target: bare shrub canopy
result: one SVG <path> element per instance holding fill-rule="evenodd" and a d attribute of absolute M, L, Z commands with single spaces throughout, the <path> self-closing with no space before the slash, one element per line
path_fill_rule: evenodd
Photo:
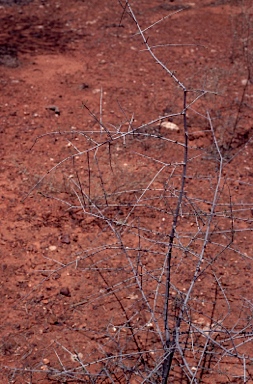
<path fill-rule="evenodd" d="M 121 106 L 122 118 L 121 122 L 108 123 L 103 115 L 104 96 L 101 88 L 100 112 L 94 113 L 86 102 L 82 105 L 84 113 L 93 118 L 94 126 L 89 130 L 74 129 L 49 134 L 67 141 L 70 153 L 50 169 L 33 188 L 40 187 L 42 195 L 49 197 L 43 189 L 43 180 L 62 170 L 72 175 L 66 181 L 67 193 L 50 196 L 66 207 L 73 222 L 81 221 L 84 229 L 88 226 L 94 226 L 94 235 L 89 245 L 78 254 L 51 266 L 50 277 L 65 269 L 81 271 L 83 281 L 89 282 L 87 292 L 70 306 L 75 319 L 87 313 L 84 327 L 75 326 L 67 333 L 70 341 L 72 332 L 79 332 L 79 342 L 73 347 L 70 342 L 63 343 L 55 340 L 50 347 L 57 358 L 54 366 L 43 366 L 49 380 L 60 379 L 94 383 L 209 383 L 213 374 L 218 375 L 220 382 L 247 382 L 252 376 L 252 300 L 249 292 L 236 293 L 238 276 L 244 266 L 252 261 L 242 244 L 246 232 L 251 230 L 251 201 L 238 200 L 232 192 L 230 173 L 239 157 L 252 141 L 249 133 L 239 143 L 235 140 L 241 103 L 229 131 L 224 132 L 218 108 L 218 90 L 213 87 L 216 75 L 212 72 L 212 80 L 203 87 L 203 79 L 198 74 L 185 84 L 180 75 L 180 62 L 175 71 L 162 56 L 171 49 L 163 43 L 159 48 L 161 35 L 153 37 L 152 30 L 159 24 L 175 22 L 177 10 L 147 27 L 141 26 L 133 6 L 127 1 L 122 3 L 122 22 L 129 23 L 135 28 L 136 38 L 141 40 L 144 52 L 152 60 L 158 71 L 163 71 L 167 77 L 170 98 L 174 103 L 151 121 L 138 125 L 133 116 Z M 194 127 L 195 119 L 202 122 L 202 128 L 197 131 Z M 198 145 L 198 139 L 203 137 L 202 145 Z M 247 84 L 252 80 L 249 71 Z"/>

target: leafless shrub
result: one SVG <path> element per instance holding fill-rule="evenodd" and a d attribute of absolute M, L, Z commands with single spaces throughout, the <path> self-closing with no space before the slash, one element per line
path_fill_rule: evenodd
<path fill-rule="evenodd" d="M 50 367 L 45 363 L 30 370 L 34 373 L 43 372 L 51 380 L 98 383 L 208 383 L 214 374 L 218 382 L 246 382 L 252 378 L 252 301 L 250 297 L 235 294 L 232 276 L 236 276 L 251 258 L 239 245 L 245 230 L 245 224 L 250 216 L 251 202 L 236 201 L 224 172 L 229 166 L 220 147 L 212 117 L 206 104 L 206 111 L 198 112 L 198 101 L 211 93 L 211 89 L 188 89 L 177 76 L 157 55 L 148 38 L 148 34 L 152 27 L 142 28 L 128 0 L 123 5 L 122 17 L 130 17 L 145 48 L 160 70 L 164 70 L 168 78 L 181 93 L 181 107 L 174 113 L 168 113 L 142 125 L 136 126 L 133 119 L 125 114 L 125 121 L 115 126 L 106 123 L 103 118 L 101 100 L 99 116 L 90 111 L 89 106 L 83 105 L 86 112 L 93 116 L 97 128 L 87 131 L 53 132 L 67 139 L 72 152 L 43 176 L 36 185 L 40 185 L 47 175 L 58 169 L 66 169 L 69 173 L 68 184 L 71 194 L 56 197 L 67 207 L 73 219 L 82 218 L 86 225 L 97 224 L 90 246 L 69 260 L 51 268 L 52 275 L 64 269 L 82 271 L 82 279 L 91 283 L 83 298 L 72 304 L 73 317 L 82 317 L 84 313 L 89 314 L 83 327 L 76 325 L 66 334 L 66 343 L 54 341 L 50 347 L 55 357 L 55 364 Z M 198 148 L 189 141 L 191 133 L 188 122 L 189 115 L 201 117 L 207 127 L 207 133 L 213 145 L 213 156 L 207 158 L 210 148 Z M 177 117 L 181 132 L 171 135 L 161 123 Z M 79 343 L 71 344 L 71 331 L 80 333 Z M 83 159 L 82 172 L 79 167 L 77 157 Z M 159 148 L 155 156 L 151 148 Z M 7 353 L 9 347 L 2 346 Z M 79 141 L 74 140 L 78 135 Z"/>

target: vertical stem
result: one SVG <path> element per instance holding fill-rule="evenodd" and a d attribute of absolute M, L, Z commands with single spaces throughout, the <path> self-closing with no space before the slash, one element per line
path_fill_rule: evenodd
<path fill-rule="evenodd" d="M 167 255 L 167 264 L 166 287 L 164 309 L 164 321 L 165 337 L 164 354 L 163 369 L 162 380 L 162 384 L 166 384 L 168 380 L 169 373 L 171 369 L 172 362 L 175 351 L 176 328 L 180 327 L 181 319 L 179 325 L 177 321 L 174 327 L 172 335 L 170 335 L 169 318 L 169 300 L 170 296 L 171 276 L 171 266 L 172 252 L 175 235 L 179 214 L 180 208 L 182 203 L 184 192 L 186 176 L 187 169 L 188 153 L 188 135 L 187 118 L 186 114 L 187 106 L 186 99 L 187 101 L 187 91 L 188 90 L 184 89 L 183 108 L 183 119 L 185 143 L 184 152 L 184 159 L 181 180 L 181 186 L 177 203 L 176 209 L 174 215 L 169 244 Z"/>

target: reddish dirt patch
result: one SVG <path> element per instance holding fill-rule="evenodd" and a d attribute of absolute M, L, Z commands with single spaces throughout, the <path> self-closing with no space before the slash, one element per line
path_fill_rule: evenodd
<path fill-rule="evenodd" d="M 162 347 L 159 331 L 163 332 L 164 266 L 182 171 L 184 134 L 182 122 L 182 93 L 165 71 L 154 62 L 136 31 L 136 26 L 125 12 L 117 1 L 34 1 L 0 1 L 1 21 L 0 47 L 1 121 L 1 207 L 1 337 L 0 358 L 2 383 L 100 382 L 111 383 L 157 383 L 161 381 Z M 187 113 L 189 133 L 189 157 L 185 199 L 181 208 L 172 261 L 172 288 L 170 302 L 170 325 L 175 324 L 182 301 L 193 279 L 196 261 L 200 257 L 222 157 L 223 165 L 218 198 L 201 268 L 182 325 L 181 343 L 185 344 L 185 358 L 190 364 L 191 375 L 180 354 L 176 354 L 169 383 L 185 383 L 195 379 L 207 383 L 252 382 L 252 208 L 252 76 L 252 8 L 247 2 L 198 0 L 193 2 L 152 0 L 133 3 L 132 7 L 143 29 L 162 18 L 166 18 L 148 31 L 149 43 L 163 61 L 189 89 L 208 90 L 213 92 L 197 100 L 198 92 L 189 92 L 188 103 L 195 101 Z M 178 125 L 181 131 L 169 131 L 160 124 L 159 118 L 167 114 L 179 115 L 167 119 Z M 208 109 L 220 150 L 218 154 L 206 113 Z M 206 339 L 207 332 L 213 337 L 200 358 Z M 171 19 L 164 17 L 180 9 Z M 196 338 L 189 330 L 196 329 Z"/>

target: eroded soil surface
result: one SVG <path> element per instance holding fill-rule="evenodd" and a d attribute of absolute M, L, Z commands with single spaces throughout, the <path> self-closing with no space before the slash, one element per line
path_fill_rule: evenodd
<path fill-rule="evenodd" d="M 131 258 L 139 258 L 137 271 L 148 276 L 143 283 L 143 290 L 155 292 L 168 246 L 174 205 L 165 200 L 177 196 L 183 158 L 184 129 L 181 114 L 183 107 L 182 90 L 160 66 L 154 62 L 129 15 L 117 0 L 21 1 L 0 1 L 0 125 L 1 141 L 0 270 L 1 288 L 0 371 L 1 383 L 40 383 L 91 382 L 122 383 L 161 382 L 161 368 L 151 373 L 161 357 L 154 324 L 150 322 L 149 313 L 141 303 L 140 289 L 133 281 L 134 271 L 129 271 Z M 250 2 L 198 0 L 190 2 L 182 1 L 133 1 L 132 6 L 139 23 L 143 29 L 164 18 L 147 31 L 148 42 L 158 56 L 187 88 L 200 90 L 188 93 L 188 103 L 194 102 L 187 111 L 190 153 L 186 190 L 190 209 L 194 211 L 194 215 L 184 213 L 188 208 L 182 207 L 173 264 L 173 284 L 186 292 L 192 279 L 192 263 L 201 246 L 199 241 L 188 244 L 187 238 L 201 232 L 203 210 L 210 213 L 221 160 L 224 164 L 216 214 L 220 219 L 212 224 L 203 273 L 196 284 L 194 311 L 190 315 L 199 327 L 215 326 L 214 340 L 219 340 L 217 326 L 236 330 L 244 327 L 248 335 L 252 330 L 252 212 L 253 207 L 252 82 L 253 59 L 252 54 L 252 8 Z M 252 382 L 252 342 L 248 341 L 236 352 L 246 356 L 246 363 L 219 356 L 204 362 L 209 367 L 200 374 L 204 383 Z M 123 360 L 128 346 L 141 355 L 139 347 L 152 351 L 137 363 Z M 176 363 L 170 383 L 187 383 L 186 375 L 181 377 Z M 163 121 L 175 123 L 179 130 L 168 130 L 159 120 L 160 116 L 178 114 Z M 175 315 L 181 299 L 175 289 L 173 306 Z M 128 254 L 123 257 L 120 241 L 125 242 Z M 200 370 L 191 356 L 192 372 Z M 157 311 L 163 312 L 161 301 L 157 298 Z M 204 97 L 202 89 L 213 92 Z M 116 363 L 115 356 L 122 356 L 122 361 Z M 154 120 L 148 127 L 136 128 Z M 220 153 L 215 145 L 214 134 L 218 142 Z M 212 123 L 206 118 L 209 110 Z M 223 342 L 224 348 L 234 348 Z M 152 381 L 143 381 L 150 375 Z M 134 131 L 130 136 L 121 134 Z M 122 347 L 122 335 L 126 338 Z"/>

